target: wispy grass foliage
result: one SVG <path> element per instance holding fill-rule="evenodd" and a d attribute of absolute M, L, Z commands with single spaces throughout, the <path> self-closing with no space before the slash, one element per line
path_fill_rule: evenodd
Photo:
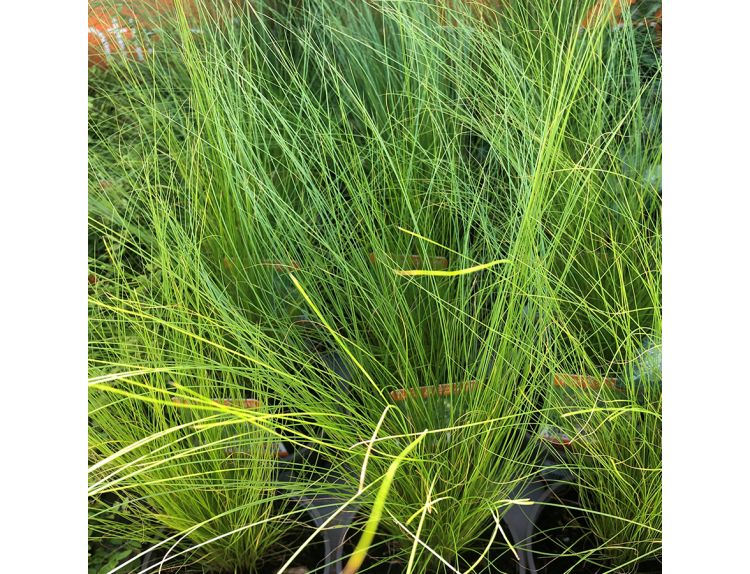
<path fill-rule="evenodd" d="M 591 3 L 512 2 L 473 10 L 461 3 L 332 0 L 324 3 L 256 2 L 205 11 L 197 18 L 178 9 L 176 21 L 163 29 L 156 56 L 144 64 L 121 61 L 92 83 L 95 110 L 91 122 L 91 268 L 97 279 L 91 289 L 92 491 L 135 491 L 148 519 L 188 537 L 215 568 L 255 567 L 288 527 L 283 501 L 295 493 L 325 488 L 318 480 L 280 485 L 273 446 L 282 434 L 293 446 L 312 445 L 367 509 L 395 457 L 426 428 L 427 433 L 393 479 L 380 526 L 413 571 L 430 572 L 439 564 L 467 568 L 464 557 L 538 469 L 536 434 L 553 372 L 608 374 L 634 358 L 636 339 L 658 332 L 660 321 L 660 193 L 659 68 L 642 71 L 642 48 L 631 25 L 612 31 L 605 21 L 584 31 L 579 25 Z M 209 398 L 259 399 L 264 407 L 252 411 L 204 406 Z M 626 459 L 635 439 L 624 426 L 607 444 Z M 233 467 L 224 447 L 237 441 L 251 455 Z M 648 459 L 659 458 L 659 436 L 648 430 Z M 175 408 L 172 394 L 205 402 Z M 649 512 L 660 515 L 655 498 L 648 501 Z M 594 526 L 606 541 L 605 525 Z"/>

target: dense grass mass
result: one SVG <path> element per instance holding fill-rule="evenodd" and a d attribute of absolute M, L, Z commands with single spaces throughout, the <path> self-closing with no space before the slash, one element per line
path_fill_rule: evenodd
<path fill-rule="evenodd" d="M 624 571 L 661 554 L 661 62 L 651 29 L 632 25 L 624 5 L 624 25 L 612 27 L 606 10 L 583 30 L 593 2 L 530 0 L 492 3 L 372 0 L 278 1 L 180 3 L 161 27 L 153 56 L 143 63 L 115 59 L 90 75 L 90 494 L 111 510 L 129 502 L 118 520 L 91 518 L 96 538 L 118 537 L 168 551 L 163 564 L 186 571 L 263 572 L 281 568 L 296 548 L 286 549 L 287 535 L 305 524 L 296 498 L 325 494 L 332 478 L 360 509 L 362 527 L 373 508 L 382 513 L 377 529 L 408 572 L 488 569 L 491 539 L 507 545 L 499 520 L 539 470 L 545 449 L 538 436 L 553 424 L 574 439 L 556 463 L 577 489 L 598 547 L 580 559 L 601 565 L 604 571 Z M 552 379 L 561 372 L 617 381 L 615 387 L 593 385 L 552 393 Z M 140 571 L 138 556 L 118 571 Z M 293 455 L 280 457 L 280 441 Z"/>

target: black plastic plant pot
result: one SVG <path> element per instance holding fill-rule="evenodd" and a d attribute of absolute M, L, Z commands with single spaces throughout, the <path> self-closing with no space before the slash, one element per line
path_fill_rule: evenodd
<path fill-rule="evenodd" d="M 359 504 L 348 503 L 356 493 L 343 477 L 330 469 L 328 464 L 304 449 L 300 449 L 294 455 L 293 459 L 282 464 L 278 477 L 282 481 L 293 484 L 301 480 L 304 485 L 307 481 L 299 476 L 311 472 L 315 473 L 317 486 L 315 492 L 303 493 L 291 498 L 305 513 L 313 527 L 310 534 L 319 529 L 315 537 L 322 544 L 323 558 L 314 564 L 307 565 L 322 574 L 339 574 L 344 567 L 344 544 L 351 525 L 359 509 Z M 301 464 L 303 460 L 309 465 Z"/>
<path fill-rule="evenodd" d="M 312 514 L 305 512 L 296 524 L 292 525 L 281 541 L 277 550 L 264 559 L 259 567 L 258 572 L 277 573 L 292 555 L 296 554 L 295 558 L 288 564 L 284 571 L 289 573 L 302 572 L 313 574 L 325 573 L 332 574 L 340 571 L 340 553 L 337 548 L 331 548 L 328 537 L 320 533 L 315 533 L 320 523 L 314 519 Z"/>
<path fill-rule="evenodd" d="M 521 496 L 532 500 L 535 504 L 527 506 L 517 505 L 503 517 L 520 555 L 519 574 L 600 574 L 606 572 L 613 572 L 633 574 L 661 574 L 661 557 L 648 559 L 633 565 L 627 570 L 616 570 L 599 551 L 599 546 L 588 524 L 586 511 L 582 510 L 576 489 L 567 483 L 537 480 Z"/>
<path fill-rule="evenodd" d="M 359 506 L 353 506 L 342 508 L 353 494 L 342 489 L 315 496 L 303 496 L 298 499 L 298 504 L 304 507 L 312 525 L 320 530 L 317 536 L 322 545 L 323 555 L 321 559 L 317 561 L 314 571 L 323 574 L 340 574 L 344 566 L 345 558 L 345 541 Z"/>

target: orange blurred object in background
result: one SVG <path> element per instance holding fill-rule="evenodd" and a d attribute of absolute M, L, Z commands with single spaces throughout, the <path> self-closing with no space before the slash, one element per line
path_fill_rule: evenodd
<path fill-rule="evenodd" d="M 89 67 L 93 66 L 106 67 L 109 57 L 114 54 L 126 54 L 142 62 L 149 51 L 148 47 L 137 44 L 134 40 L 134 29 L 138 26 L 148 26 L 149 16 L 155 13 L 166 12 L 174 9 L 174 0 L 136 0 L 127 3 L 99 2 L 89 2 L 88 21 L 88 53 Z"/>
<path fill-rule="evenodd" d="M 621 13 L 622 11 L 621 0 L 600 0 L 588 13 L 581 25 L 583 28 L 587 28 L 597 19 L 601 16 L 607 15 L 608 10 L 611 10 L 611 16 L 613 23 L 617 23 L 621 22 Z M 636 0 L 628 0 L 631 6 L 636 3 Z"/>
<path fill-rule="evenodd" d="M 124 54 L 141 62 L 152 50 L 145 39 L 152 41 L 158 39 L 153 29 L 159 29 L 159 22 L 176 14 L 178 5 L 183 8 L 188 16 L 197 16 L 200 8 L 205 8 L 207 3 L 203 0 L 131 0 L 127 2 L 114 2 L 110 0 L 89 3 L 88 20 L 88 53 L 89 67 L 93 66 L 106 67 L 109 58 L 116 54 Z M 136 37 L 134 30 L 140 30 L 140 39 Z M 227 0 L 226 5 L 232 4 L 232 0 Z"/>
<path fill-rule="evenodd" d="M 122 7 L 118 12 L 113 8 L 95 7 L 89 6 L 88 23 L 88 53 L 89 67 L 94 66 L 106 67 L 107 59 L 113 52 L 130 52 L 128 45 L 132 41 L 133 33 L 131 28 L 134 24 L 135 14 L 127 7 Z M 140 53 L 132 47 L 136 57 L 140 60 L 144 59 L 143 47 L 139 47 Z"/>

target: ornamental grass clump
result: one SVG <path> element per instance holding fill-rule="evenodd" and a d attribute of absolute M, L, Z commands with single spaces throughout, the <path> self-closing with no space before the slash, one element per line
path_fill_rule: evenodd
<path fill-rule="evenodd" d="M 194 252 L 179 242 L 163 239 L 153 265 L 160 270 L 143 281 L 130 280 L 121 258 L 113 258 L 112 268 L 92 286 L 90 328 L 89 457 L 90 496 L 128 500 L 129 508 L 118 536 L 126 540 L 138 540 L 152 556 L 152 564 L 162 561 L 170 567 L 196 562 L 211 572 L 239 568 L 257 569 L 268 558 L 297 517 L 279 479 L 280 459 L 286 448 L 278 431 L 287 423 L 265 388 L 264 378 L 284 375 L 289 366 L 275 358 L 262 333 L 249 327 L 227 329 L 232 316 L 226 314 L 220 293 L 206 290 Z M 129 568 L 138 568 L 143 555 L 138 554 Z"/>
<path fill-rule="evenodd" d="M 92 320 L 92 492 L 135 492 L 146 523 L 159 523 L 215 568 L 256 568 L 276 547 L 293 520 L 292 498 L 329 490 L 332 478 L 365 518 L 375 508 L 381 517 L 364 528 L 369 537 L 375 524 L 392 553 L 414 572 L 482 569 L 512 545 L 499 520 L 513 504 L 523 504 L 524 487 L 540 468 L 539 425 L 576 420 L 547 394 L 553 375 L 558 372 L 605 376 L 632 358 L 634 338 L 658 331 L 660 312 L 660 179 L 659 68 L 642 69 L 644 47 L 629 24 L 612 31 L 604 20 L 581 31 L 588 3 L 511 2 L 476 10 L 463 3 L 333 1 L 321 3 L 262 2 L 203 12 L 199 35 L 192 16 L 178 10 L 175 24 L 162 30 L 158 54 L 143 64 L 121 61 L 94 83 L 91 156 Z M 314 452 L 293 482 L 279 481 L 279 442 L 293 452 Z M 610 471 L 575 455 L 565 462 L 590 485 Z M 582 495 L 583 506 L 642 524 L 634 508 L 615 509 Z M 617 539 L 603 523 L 590 523 L 604 549 Z M 212 399 L 258 400 L 253 409 L 211 403 Z M 660 453 L 654 427 L 643 428 L 652 446 L 644 465 Z M 619 456 L 632 456 L 619 434 L 609 447 Z M 645 497 L 650 516 L 660 515 L 655 497 Z M 226 449 L 247 455 L 229 460 Z M 637 557 L 652 551 L 637 545 Z"/>
<path fill-rule="evenodd" d="M 590 381 L 610 381 L 600 387 L 573 387 L 559 390 L 550 397 L 548 404 L 551 423 L 571 439 L 569 445 L 559 456 L 558 464 L 571 488 L 576 492 L 580 505 L 581 526 L 591 532 L 593 547 L 583 552 L 562 548 L 561 553 L 575 557 L 578 568 L 589 562 L 608 572 L 651 571 L 646 567 L 659 568 L 662 550 L 662 465 L 661 368 L 660 347 L 649 340 L 642 346 L 635 336 L 623 342 L 623 349 L 617 365 L 618 377 L 603 378 L 602 371 L 590 375 Z"/>

